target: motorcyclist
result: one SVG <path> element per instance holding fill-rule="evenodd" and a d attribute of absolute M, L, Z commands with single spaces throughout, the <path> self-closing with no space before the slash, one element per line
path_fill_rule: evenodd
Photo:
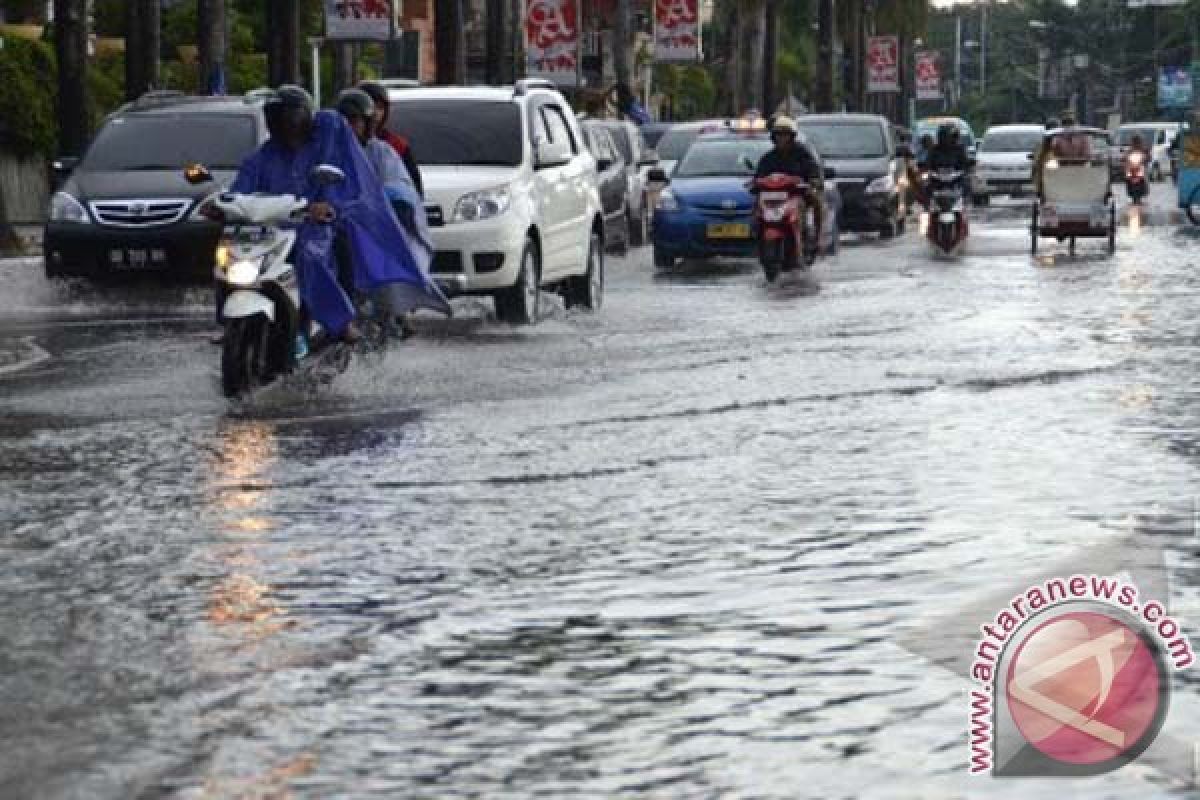
<path fill-rule="evenodd" d="M 1150 153 L 1143 138 L 1140 133 L 1135 133 L 1131 140 L 1130 147 L 1124 159 L 1124 166 L 1127 171 L 1131 165 L 1132 156 L 1137 152 L 1142 156 L 1141 160 L 1143 165 L 1147 163 L 1150 157 Z"/>
<path fill-rule="evenodd" d="M 286 85 L 272 92 L 263 107 L 271 137 L 244 161 L 230 190 L 234 193 L 289 194 L 309 199 L 309 220 L 299 227 L 293 260 L 305 310 L 333 336 L 353 341 L 358 338 L 354 304 L 336 276 L 333 225 L 321 224 L 337 221 L 337 232 L 346 237 L 352 258 L 353 286 L 365 292 L 393 284 L 409 288 L 414 304 L 449 314 L 451 308 L 442 293 L 415 262 L 416 256 L 389 206 L 383 188 L 345 119 L 335 111 L 314 111 L 314 101 L 303 88 Z M 330 186 L 317 186 L 308 178 L 314 167 L 326 163 L 342 169 L 344 181 Z"/>
<path fill-rule="evenodd" d="M 921 178 L 921 173 L 928 155 L 935 145 L 934 137 L 930 133 L 925 133 L 919 139 L 918 149 L 913 158 L 907 159 L 905 166 L 908 183 L 912 190 L 916 202 L 922 206 L 927 206 L 927 194 Z"/>
<path fill-rule="evenodd" d="M 789 117 L 782 115 L 776 117 L 771 126 L 771 139 L 775 147 L 762 156 L 756 168 L 755 179 L 778 173 L 801 177 L 808 185 L 804 200 L 814 212 L 815 232 L 815 244 L 820 242 L 824 215 L 822 196 L 823 173 L 819 163 L 807 144 L 798 142 L 799 129 L 795 121 Z"/>
<path fill-rule="evenodd" d="M 926 152 L 923 168 L 932 170 L 943 169 L 952 169 L 966 173 L 970 166 L 970 159 L 965 147 L 961 144 L 957 127 L 950 123 L 938 127 L 936 142 Z"/>
<path fill-rule="evenodd" d="M 359 84 L 358 88 L 366 92 L 371 98 L 374 104 L 374 136 L 388 144 L 401 158 L 418 193 L 424 197 L 423 182 L 420 171 L 409 141 L 404 137 L 391 131 L 386 125 L 390 115 L 390 101 L 386 87 L 373 81 L 367 81 Z"/>

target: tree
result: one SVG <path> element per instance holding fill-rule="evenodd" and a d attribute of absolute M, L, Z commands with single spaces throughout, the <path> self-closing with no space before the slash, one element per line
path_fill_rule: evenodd
<path fill-rule="evenodd" d="M 57 114 L 59 151 L 64 155 L 81 156 L 89 139 L 89 95 L 87 87 L 87 48 L 88 40 L 86 0 L 54 0 L 54 37 L 58 71 Z"/>
<path fill-rule="evenodd" d="M 612 47 L 614 72 L 617 83 L 632 86 L 631 26 L 632 20 L 631 15 L 630 0 L 616 0 Z"/>
<path fill-rule="evenodd" d="M 766 0 L 742 0 L 739 15 L 741 35 L 739 52 L 743 61 L 741 75 L 743 108 L 737 109 L 738 113 L 753 108 L 763 111 L 764 59 L 766 28 Z"/>
<path fill-rule="evenodd" d="M 158 84 L 161 42 L 161 8 L 158 0 L 129 0 L 126 7 L 125 95 L 128 100 L 134 100 Z"/>
<path fill-rule="evenodd" d="M 834 29 L 834 0 L 817 0 L 818 6 L 818 59 L 815 92 L 815 107 L 818 112 L 830 113 L 834 111 L 834 65 L 833 61 Z"/>
<path fill-rule="evenodd" d="M 271 0 L 266 6 L 266 46 L 268 61 L 268 82 L 273 86 L 300 83 L 299 51 L 300 37 L 300 19 L 298 0 Z"/>
<path fill-rule="evenodd" d="M 505 83 L 508 71 L 506 55 L 507 0 L 487 0 L 485 23 L 485 79 L 487 83 L 495 85 Z"/>
<path fill-rule="evenodd" d="M 197 13 L 197 39 L 201 81 L 201 91 L 207 93 L 218 93 L 227 88 L 226 66 L 229 50 L 226 40 L 226 7 L 225 0 L 198 0 Z"/>
<path fill-rule="evenodd" d="M 462 85 L 466 79 L 466 59 L 465 20 L 463 0 L 436 0 L 435 9 L 436 83 L 440 85 Z"/>

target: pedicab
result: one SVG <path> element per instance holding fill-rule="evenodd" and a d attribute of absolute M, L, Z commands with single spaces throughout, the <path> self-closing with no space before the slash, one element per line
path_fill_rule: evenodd
<path fill-rule="evenodd" d="M 1075 254 L 1076 238 L 1107 238 L 1109 253 L 1114 252 L 1117 221 L 1115 200 L 1112 191 L 1109 159 L 1112 137 L 1108 131 L 1087 127 L 1056 128 L 1046 132 L 1037 158 L 1041 164 L 1036 199 L 1032 209 L 1031 234 L 1031 252 L 1036 255 L 1040 237 L 1055 238 L 1058 242 L 1068 241 L 1071 254 Z"/>
<path fill-rule="evenodd" d="M 1178 203 L 1180 208 L 1185 211 L 1190 222 L 1195 225 L 1200 225 L 1200 131 L 1195 126 L 1191 126 L 1179 134 L 1182 138 L 1180 149 L 1179 167 L 1177 174 Z"/>

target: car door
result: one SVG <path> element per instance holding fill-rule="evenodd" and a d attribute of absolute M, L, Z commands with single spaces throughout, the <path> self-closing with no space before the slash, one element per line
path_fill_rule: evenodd
<path fill-rule="evenodd" d="M 545 270 L 550 278 L 580 273 L 586 269 L 586 248 L 590 238 L 590 227 L 588 223 L 589 193 L 594 187 L 594 160 L 585 153 L 575 131 L 568 121 L 568 112 L 555 101 L 547 101 L 541 104 L 539 111 L 545 124 L 545 130 L 554 152 L 565 159 L 562 165 L 551 169 L 555 174 L 554 204 L 544 215 L 549 235 L 554 239 L 555 257 Z"/>
<path fill-rule="evenodd" d="M 570 184 L 570 165 L 572 154 L 569 138 L 557 116 L 548 112 L 548 103 L 534 106 L 534 141 L 541 146 L 535 153 L 536 158 L 539 151 L 542 161 L 536 164 L 535 179 L 542 245 L 542 272 L 544 278 L 551 279 L 562 273 L 572 254 L 574 234 L 570 229 L 572 222 L 572 188 Z"/>

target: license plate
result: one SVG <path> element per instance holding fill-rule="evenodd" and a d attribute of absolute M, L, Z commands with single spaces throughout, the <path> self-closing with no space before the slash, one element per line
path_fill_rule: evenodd
<path fill-rule="evenodd" d="M 721 238 L 728 239 L 745 239 L 750 238 L 751 234 L 750 225 L 739 223 L 725 223 L 723 224 L 711 224 L 707 226 L 707 237 L 715 239 Z"/>
<path fill-rule="evenodd" d="M 109 257 L 110 264 L 113 268 L 123 270 L 136 270 L 156 268 L 163 266 L 166 261 L 166 254 L 164 250 L 158 249 L 151 249 L 136 248 L 134 249 L 116 249 L 110 250 Z"/>

